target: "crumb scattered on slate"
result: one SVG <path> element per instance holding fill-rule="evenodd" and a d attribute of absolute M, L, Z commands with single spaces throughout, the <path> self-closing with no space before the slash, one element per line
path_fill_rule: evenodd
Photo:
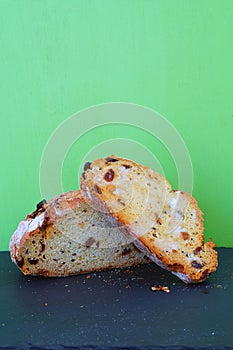
<path fill-rule="evenodd" d="M 162 291 L 168 293 L 170 293 L 170 289 L 168 287 L 159 285 L 155 286 L 157 285 L 155 285 L 151 287 L 151 290 L 154 291 Z"/>

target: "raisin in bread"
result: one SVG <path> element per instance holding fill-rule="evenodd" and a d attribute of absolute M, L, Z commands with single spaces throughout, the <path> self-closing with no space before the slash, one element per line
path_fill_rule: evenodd
<path fill-rule="evenodd" d="M 99 210 L 107 213 L 118 222 L 120 230 L 132 240 L 135 245 L 153 261 L 162 267 L 170 271 L 186 283 L 197 283 L 205 280 L 217 268 L 217 253 L 215 249 L 215 244 L 211 241 L 204 243 L 203 226 L 203 214 L 199 208 L 196 201 L 190 194 L 180 191 L 173 191 L 170 184 L 162 175 L 155 172 L 130 160 L 112 156 L 102 159 L 98 159 L 91 163 L 86 164 L 81 181 L 81 188 L 89 203 Z"/>
<path fill-rule="evenodd" d="M 21 221 L 10 241 L 10 250 L 12 261 L 15 262 L 24 274 L 40 275 L 47 276 L 64 276 L 95 271 L 110 268 L 129 266 L 148 262 L 148 258 L 131 244 L 118 228 L 114 227 L 106 215 L 100 213 L 89 206 L 81 195 L 80 189 L 77 191 L 70 191 L 55 198 L 48 202 L 42 201 L 37 206 L 37 210 L 27 216 L 25 220 Z"/>

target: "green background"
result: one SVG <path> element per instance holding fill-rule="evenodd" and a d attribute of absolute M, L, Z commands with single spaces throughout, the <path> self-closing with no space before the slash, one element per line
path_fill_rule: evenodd
<path fill-rule="evenodd" d="M 4 1 L 0 0 L 0 86 L 1 116 L 0 120 L 1 146 L 1 199 L 0 250 L 7 250 L 9 239 L 21 219 L 34 209 L 36 202 L 40 201 L 39 170 L 43 149 L 54 130 L 71 115 L 80 110 L 96 104 L 122 101 L 144 105 L 157 111 L 168 119 L 182 136 L 191 155 L 194 173 L 194 194 L 205 214 L 206 238 L 212 237 L 219 246 L 233 246 L 233 226 L 232 222 L 233 202 L 233 167 L 232 162 L 233 140 L 233 71 L 232 67 L 233 57 L 233 0 L 150 0 L 50 1 Z M 160 161 L 167 176 L 175 188 L 177 184 L 176 168 L 169 160 L 169 155 L 158 142 L 147 137 L 134 127 L 127 131 L 122 125 L 111 130 L 106 126 L 106 130 L 96 130 L 83 136 L 78 145 L 74 144 L 64 162 L 63 177 L 64 190 L 75 189 L 80 147 L 84 155 L 92 147 L 105 140 L 108 136 L 132 139 L 150 148 Z"/>

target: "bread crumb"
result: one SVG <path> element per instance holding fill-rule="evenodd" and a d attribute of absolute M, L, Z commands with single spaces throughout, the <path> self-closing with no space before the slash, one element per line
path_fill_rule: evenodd
<path fill-rule="evenodd" d="M 158 285 L 156 286 L 152 286 L 151 289 L 153 291 L 163 291 L 167 293 L 170 293 L 170 289 L 169 288 L 165 286 Z"/>

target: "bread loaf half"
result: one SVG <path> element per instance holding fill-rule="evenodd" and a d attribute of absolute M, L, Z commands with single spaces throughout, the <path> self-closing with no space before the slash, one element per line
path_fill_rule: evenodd
<path fill-rule="evenodd" d="M 70 191 L 55 198 L 48 202 L 43 201 L 38 204 L 36 211 L 28 215 L 26 219 L 21 221 L 10 241 L 10 252 L 12 261 L 16 263 L 22 272 L 26 274 L 49 276 L 65 276 L 118 267 L 129 266 L 148 262 L 148 258 L 136 248 L 129 241 L 115 226 L 114 228 L 107 216 L 95 210 L 86 203 L 79 190 L 75 191 Z"/>
<path fill-rule="evenodd" d="M 203 226 L 203 214 L 199 208 L 195 199 L 188 193 L 181 191 L 173 191 L 168 181 L 160 174 L 153 171 L 130 160 L 117 157 L 113 155 L 103 159 L 99 159 L 85 165 L 85 171 L 82 175 L 81 186 L 82 191 L 89 203 L 99 210 L 107 213 L 118 222 L 119 228 L 126 236 L 131 238 L 135 245 L 153 261 L 162 267 L 170 271 L 186 283 L 197 283 L 205 280 L 217 268 L 217 253 L 215 249 L 215 244 L 211 241 L 204 243 Z"/>

